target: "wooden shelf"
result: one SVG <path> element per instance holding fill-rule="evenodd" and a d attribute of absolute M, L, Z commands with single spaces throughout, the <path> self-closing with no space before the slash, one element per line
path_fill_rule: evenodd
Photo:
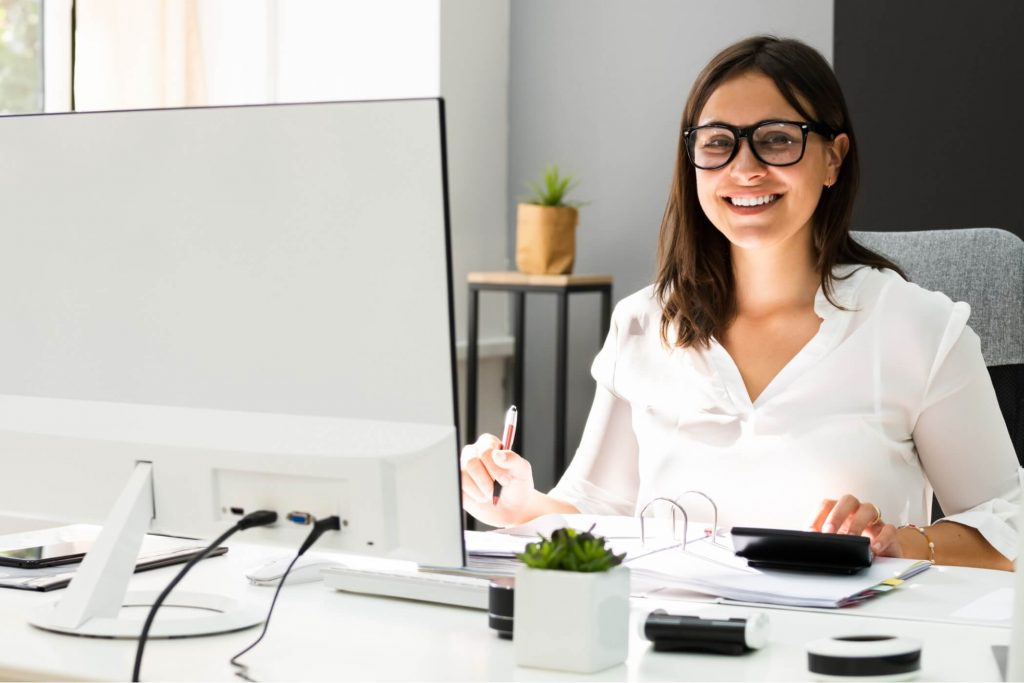
<path fill-rule="evenodd" d="M 467 275 L 468 282 L 475 284 L 508 285 L 524 286 L 522 285 L 551 286 L 606 285 L 612 284 L 613 279 L 611 275 L 584 275 L 578 274 L 556 275 L 543 275 L 527 274 L 514 271 L 503 271 L 501 272 L 472 272 Z"/>

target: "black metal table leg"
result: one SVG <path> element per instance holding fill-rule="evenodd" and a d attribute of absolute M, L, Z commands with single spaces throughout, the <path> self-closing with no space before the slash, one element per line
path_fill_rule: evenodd
<path fill-rule="evenodd" d="M 479 399 L 479 290 L 505 292 L 513 295 L 512 323 L 515 345 L 510 378 L 512 401 L 519 409 L 519 427 L 513 449 L 523 452 L 524 417 L 529 399 L 525 395 L 525 365 L 526 305 L 529 293 L 551 293 L 555 295 L 557 307 L 554 412 L 554 449 L 552 461 L 556 481 L 565 472 L 570 450 L 567 443 L 568 425 L 568 302 L 570 294 L 587 292 L 601 294 L 600 317 L 602 343 L 608 334 L 612 316 L 611 278 L 606 276 L 576 276 L 548 278 L 550 282 L 543 282 L 545 278 L 512 273 L 480 273 L 470 275 L 469 324 L 467 382 L 466 432 L 465 441 L 470 442 L 475 440 L 481 427 L 477 422 L 479 415 L 478 403 Z M 489 432 L 499 429 L 501 425 L 483 425 L 481 430 Z"/>
<path fill-rule="evenodd" d="M 600 332 L 602 341 L 607 337 L 610 329 L 611 315 L 612 311 L 611 300 L 611 285 L 601 289 L 600 293 L 601 299 L 601 328 Z"/>
<path fill-rule="evenodd" d="M 518 409 L 517 440 L 521 441 L 518 435 L 523 433 L 523 422 L 524 372 L 525 362 L 526 292 L 517 290 L 513 295 L 514 360 L 512 380 L 512 402 Z M 515 442 L 512 449 L 515 450 Z"/>
<path fill-rule="evenodd" d="M 555 484 L 559 480 L 566 467 L 566 422 L 567 412 L 566 408 L 567 396 L 568 326 L 568 293 L 564 290 L 557 293 L 556 383 L 555 404 L 555 449 L 554 454 Z"/>
<path fill-rule="evenodd" d="M 467 349 L 466 388 L 466 420 L 465 433 L 463 437 L 465 443 L 473 443 L 477 437 L 477 408 L 478 386 L 478 324 L 479 290 L 470 285 L 468 295 L 468 326 Z"/>

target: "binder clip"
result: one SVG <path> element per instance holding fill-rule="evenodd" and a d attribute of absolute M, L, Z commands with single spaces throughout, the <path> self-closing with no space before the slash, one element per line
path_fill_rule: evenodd
<path fill-rule="evenodd" d="M 748 618 L 715 619 L 693 616 L 668 614 L 665 610 L 657 609 L 650 613 L 642 625 L 642 635 L 652 642 L 654 651 L 679 652 L 698 652 L 715 654 L 738 655 L 763 647 L 767 641 L 768 617 L 760 612 Z"/>

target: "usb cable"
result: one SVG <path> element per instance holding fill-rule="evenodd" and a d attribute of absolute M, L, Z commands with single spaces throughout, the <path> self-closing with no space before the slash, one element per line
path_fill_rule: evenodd
<path fill-rule="evenodd" d="M 250 513 L 244 517 L 210 544 L 204 551 L 190 560 L 179 572 L 164 589 L 151 607 L 146 619 L 139 637 L 132 675 L 132 682 L 139 682 L 142 658 L 149 632 L 158 610 L 173 589 L 196 564 L 207 557 L 228 538 L 239 531 L 258 526 L 265 526 L 277 522 L 277 513 L 272 511 L 261 510 Z"/>
<path fill-rule="evenodd" d="M 236 668 L 235 675 L 239 678 L 246 681 L 254 681 L 249 675 L 247 666 L 239 662 L 239 658 L 254 648 L 263 638 L 266 634 L 274 608 L 279 594 L 286 581 L 289 574 L 297 560 L 318 540 L 321 535 L 327 531 L 340 529 L 340 519 L 336 516 L 331 516 L 314 522 L 312 529 L 296 554 L 289 564 L 276 588 L 262 631 L 255 641 L 233 656 L 230 661 L 231 665 Z"/>

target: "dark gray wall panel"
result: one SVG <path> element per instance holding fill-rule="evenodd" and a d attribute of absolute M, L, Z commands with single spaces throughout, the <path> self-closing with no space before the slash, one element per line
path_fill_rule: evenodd
<path fill-rule="evenodd" d="M 834 66 L 846 95 L 862 153 L 862 187 L 853 222 L 857 229 L 904 230 L 983 226 L 1002 227 L 1024 238 L 1024 111 L 1020 89 L 1024 88 L 1024 57 L 1021 50 L 1024 21 L 1024 3 L 1007 0 L 900 0 L 836 0 Z"/>

